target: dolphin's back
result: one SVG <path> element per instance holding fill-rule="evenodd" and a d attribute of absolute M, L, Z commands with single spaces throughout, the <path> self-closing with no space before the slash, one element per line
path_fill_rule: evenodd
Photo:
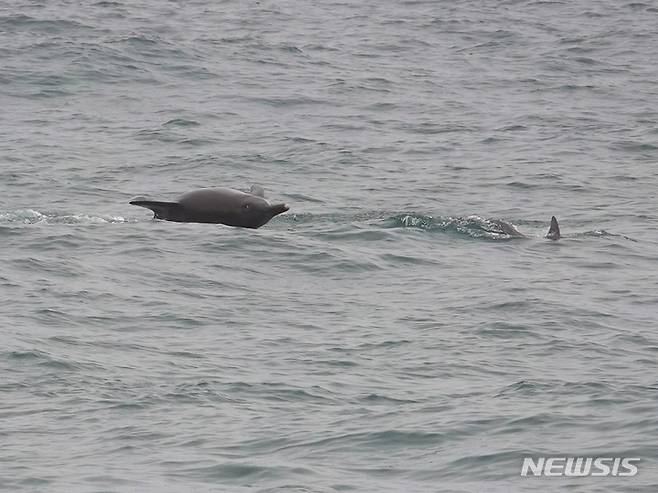
<path fill-rule="evenodd" d="M 242 202 L 248 195 L 240 191 L 228 188 L 203 188 L 183 194 L 178 200 L 178 204 L 191 211 L 201 214 L 227 214 L 239 210 Z"/>

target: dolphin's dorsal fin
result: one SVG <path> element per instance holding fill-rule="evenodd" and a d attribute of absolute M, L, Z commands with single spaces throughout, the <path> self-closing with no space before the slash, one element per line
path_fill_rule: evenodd
<path fill-rule="evenodd" d="M 546 238 L 553 240 L 558 240 L 561 236 L 558 222 L 555 216 L 552 216 L 549 230 L 546 236 Z"/>
<path fill-rule="evenodd" d="M 251 186 L 250 191 L 251 194 L 257 196 L 264 198 L 265 196 L 265 192 L 263 188 L 263 187 L 255 184 Z"/>

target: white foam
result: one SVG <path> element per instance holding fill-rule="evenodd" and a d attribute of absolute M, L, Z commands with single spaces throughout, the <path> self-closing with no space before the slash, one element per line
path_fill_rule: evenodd
<path fill-rule="evenodd" d="M 0 212 L 0 223 L 11 223 L 34 224 L 44 223 L 49 224 L 96 224 L 119 223 L 125 223 L 129 221 L 121 216 L 93 216 L 82 214 L 45 214 L 35 210 L 28 209 L 20 210 L 6 212 Z"/>

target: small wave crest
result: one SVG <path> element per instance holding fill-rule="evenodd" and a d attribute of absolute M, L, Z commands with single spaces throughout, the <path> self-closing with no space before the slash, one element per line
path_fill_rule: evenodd
<path fill-rule="evenodd" d="M 90 224 L 123 223 L 130 221 L 122 216 L 94 216 L 83 214 L 74 214 L 44 213 L 30 209 L 23 209 L 14 211 L 4 212 L 0 212 L 0 224 Z"/>
<path fill-rule="evenodd" d="M 593 237 L 596 238 L 620 238 L 634 242 L 639 241 L 635 239 L 622 234 L 614 233 L 609 232 L 604 230 L 592 230 L 594 231 L 589 231 L 581 233 L 577 233 L 572 236 L 575 238 L 580 238 L 578 237 L 589 238 Z"/>

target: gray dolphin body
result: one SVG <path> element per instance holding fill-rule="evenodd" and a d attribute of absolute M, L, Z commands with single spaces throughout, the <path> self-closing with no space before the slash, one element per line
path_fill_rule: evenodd
<path fill-rule="evenodd" d="M 258 228 L 268 222 L 275 216 L 290 209 L 286 204 L 270 204 L 264 197 L 263 188 L 253 185 L 249 193 L 227 188 L 205 188 L 191 191 L 184 194 L 175 202 L 154 201 L 142 198 L 136 198 L 130 201 L 130 204 L 148 208 L 154 212 L 154 218 L 177 222 L 189 222 L 223 224 L 231 226 L 250 228 Z"/>

